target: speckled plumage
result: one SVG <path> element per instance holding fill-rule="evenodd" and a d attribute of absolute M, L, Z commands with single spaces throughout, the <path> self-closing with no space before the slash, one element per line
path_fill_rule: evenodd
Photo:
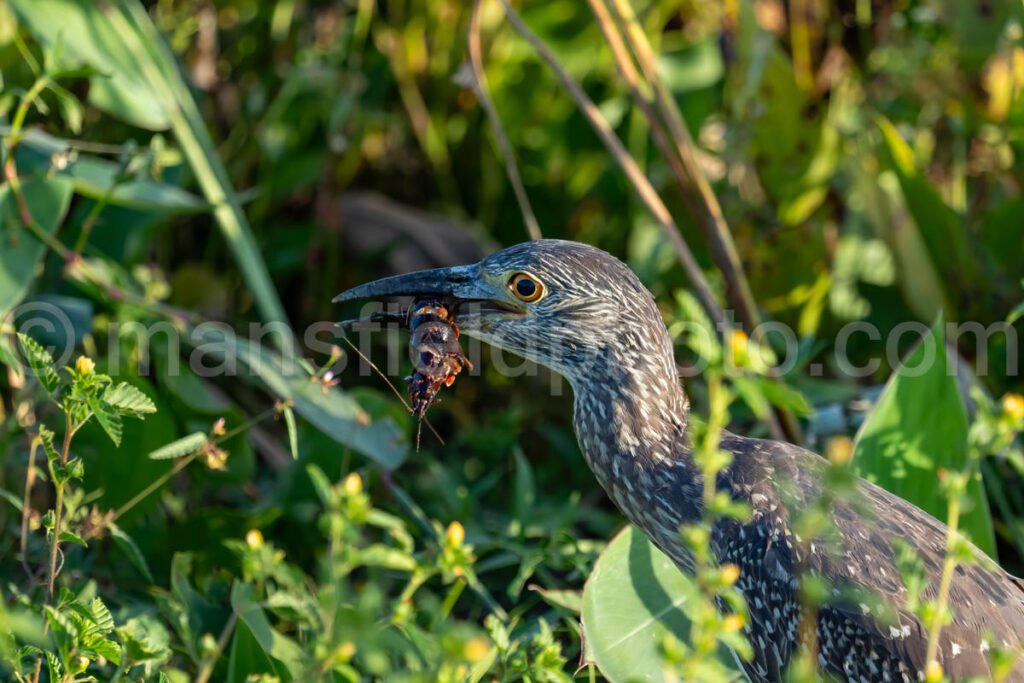
<path fill-rule="evenodd" d="M 679 525 L 701 519 L 701 475 L 692 462 L 688 430 L 689 403 L 677 378 L 671 340 L 651 295 L 624 264 L 601 250 L 571 242 L 545 240 L 514 246 L 451 275 L 453 282 L 477 281 L 499 285 L 511 273 L 527 271 L 543 282 L 548 294 L 521 315 L 459 314 L 463 332 L 551 367 L 566 377 L 574 389 L 574 425 L 581 450 L 602 487 L 623 513 L 686 572 L 692 565 L 678 538 Z M 922 510 L 868 482 L 857 481 L 858 496 L 868 514 L 842 502 L 830 509 L 838 540 L 828 547 L 795 538 L 790 520 L 822 494 L 825 461 L 818 455 L 788 443 L 751 439 L 725 433 L 720 446 L 733 454 L 733 462 L 718 476 L 717 487 L 751 506 L 754 515 L 746 524 L 724 519 L 713 526 L 711 540 L 716 559 L 740 566 L 738 585 L 752 615 L 747 633 L 756 657 L 743 667 L 753 682 L 779 681 L 798 646 L 800 613 L 797 578 L 805 573 L 821 577 L 832 587 L 832 597 L 817 613 L 816 643 L 821 668 L 837 679 L 851 681 L 914 681 L 922 678 L 927 636 L 917 618 L 904 608 L 907 593 L 895 561 L 894 539 L 910 546 L 923 563 L 927 578 L 926 599 L 936 591 L 944 555 L 946 527 Z M 939 660 L 949 678 L 990 677 L 986 653 L 991 647 L 1018 647 L 1024 637 L 1024 583 L 990 564 L 960 566 L 953 582 L 950 601 L 955 617 L 941 637 Z M 1024 680 L 1024 667 L 1018 667 L 1010 680 Z"/>

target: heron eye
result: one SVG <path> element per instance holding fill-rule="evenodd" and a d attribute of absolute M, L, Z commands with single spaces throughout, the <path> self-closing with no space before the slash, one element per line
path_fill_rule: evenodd
<path fill-rule="evenodd" d="M 544 293 L 543 285 L 532 276 L 526 273 L 516 273 L 509 281 L 509 286 L 515 296 L 519 299 L 525 302 L 530 303 L 538 301 Z"/>

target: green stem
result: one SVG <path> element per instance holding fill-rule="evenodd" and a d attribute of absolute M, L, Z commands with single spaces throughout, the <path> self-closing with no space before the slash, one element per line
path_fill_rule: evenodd
<path fill-rule="evenodd" d="M 8 149 L 12 151 L 20 140 L 22 129 L 26 118 L 32 104 L 49 84 L 50 80 L 48 76 L 42 74 L 33 84 L 21 101 L 12 120 L 10 131 L 10 135 L 7 143 Z"/>
<path fill-rule="evenodd" d="M 195 683 L 207 683 L 212 675 L 214 667 L 221 656 L 231 635 L 234 631 L 238 618 L 237 614 L 233 610 L 217 641 L 214 649 L 204 661 L 195 679 Z"/>
<path fill-rule="evenodd" d="M 62 521 L 63 503 L 65 483 L 56 484 L 56 498 L 54 512 L 54 519 L 53 534 L 50 552 L 48 580 L 48 595 L 50 603 L 53 603 L 55 583 L 57 572 L 57 559 L 59 554 L 60 536 L 60 529 Z M 71 440 L 74 432 L 70 415 L 65 414 L 66 426 L 60 461 L 62 466 L 66 465 L 69 453 Z"/>
<path fill-rule="evenodd" d="M 935 610 L 929 628 L 929 635 L 926 653 L 925 664 L 936 661 L 939 645 L 939 639 L 946 613 L 951 585 L 955 570 L 958 564 L 955 552 L 955 546 L 958 534 L 960 511 L 960 494 L 957 492 L 950 496 L 948 511 L 946 546 L 946 553 L 939 587 L 935 602 Z"/>

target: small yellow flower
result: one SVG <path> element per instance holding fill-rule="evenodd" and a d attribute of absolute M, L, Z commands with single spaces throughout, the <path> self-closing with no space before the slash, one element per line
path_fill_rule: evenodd
<path fill-rule="evenodd" d="M 224 417 L 220 417 L 214 424 L 212 430 L 213 435 L 218 436 L 223 436 L 227 434 L 226 427 L 226 421 Z"/>
<path fill-rule="evenodd" d="M 725 617 L 723 621 L 723 628 L 726 633 L 734 633 L 740 631 L 745 625 L 745 620 L 743 616 L 738 614 L 730 614 Z"/>
<path fill-rule="evenodd" d="M 93 360 L 86 356 L 80 356 L 76 361 L 75 367 L 78 374 L 84 376 L 92 374 L 95 370 L 95 364 Z"/>
<path fill-rule="evenodd" d="M 350 496 L 355 496 L 363 491 L 363 482 L 361 476 L 357 473 L 351 473 L 344 479 L 343 486 L 344 492 Z"/>
<path fill-rule="evenodd" d="M 940 663 L 936 660 L 932 660 L 927 663 L 925 674 L 925 683 L 940 683 L 943 679 L 943 669 Z"/>
<path fill-rule="evenodd" d="M 740 575 L 740 569 L 737 565 L 729 563 L 721 566 L 721 576 L 723 584 L 730 586 L 736 583 Z"/>
<path fill-rule="evenodd" d="M 245 540 L 247 545 L 252 549 L 257 549 L 263 546 L 264 540 L 262 533 L 257 529 L 251 529 L 246 533 Z"/>
<path fill-rule="evenodd" d="M 737 358 L 737 364 L 743 364 L 742 359 L 746 359 L 749 342 L 749 337 L 743 330 L 732 330 L 730 337 L 730 347 L 734 358 Z"/>
<path fill-rule="evenodd" d="M 826 456 L 829 461 L 836 465 L 844 466 L 849 464 L 852 459 L 854 450 L 854 444 L 851 438 L 845 435 L 840 435 L 829 439 L 826 445 Z"/>
<path fill-rule="evenodd" d="M 458 547 L 462 545 L 465 539 L 465 530 L 462 524 L 457 521 L 453 521 L 448 527 L 446 533 L 446 538 L 449 544 L 455 547 Z"/>
<path fill-rule="evenodd" d="M 210 442 L 206 442 L 200 451 L 199 458 L 210 470 L 217 471 L 224 471 L 227 469 L 226 464 L 229 456 L 228 452 Z"/>
<path fill-rule="evenodd" d="M 1002 407 L 1005 412 L 1018 420 L 1024 419 L 1024 396 L 1014 393 L 1007 393 L 1002 400 Z"/>
<path fill-rule="evenodd" d="M 489 640 L 483 636 L 478 636 L 466 642 L 463 648 L 463 657 L 470 662 L 473 663 L 480 661 L 487 655 L 491 648 Z"/>
<path fill-rule="evenodd" d="M 356 645 L 350 641 L 345 641 L 340 644 L 335 652 L 335 660 L 343 662 L 349 662 L 356 653 L 357 649 Z"/>

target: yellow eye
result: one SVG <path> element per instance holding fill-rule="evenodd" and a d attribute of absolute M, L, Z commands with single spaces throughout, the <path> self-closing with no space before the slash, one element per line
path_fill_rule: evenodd
<path fill-rule="evenodd" d="M 512 276 L 509 281 L 508 285 L 513 294 L 520 300 L 529 303 L 537 302 L 544 294 L 544 286 L 536 279 L 531 274 L 520 272 Z"/>

